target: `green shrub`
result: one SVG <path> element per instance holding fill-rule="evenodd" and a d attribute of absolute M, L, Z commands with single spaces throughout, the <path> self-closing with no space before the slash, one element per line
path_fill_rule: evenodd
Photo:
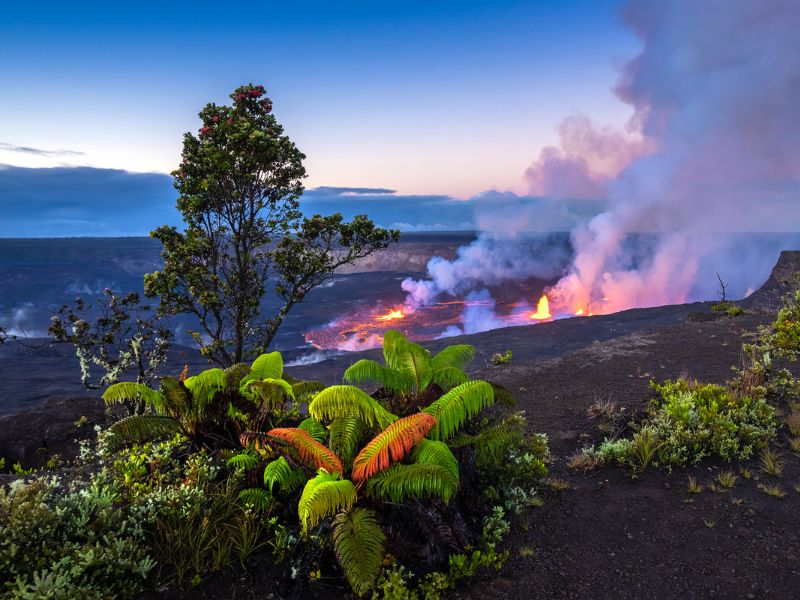
<path fill-rule="evenodd" d="M 13 482 L 8 489 L 0 490 L 0 582 L 10 596 L 16 598 L 130 598 L 141 594 L 148 582 L 148 577 L 155 564 L 149 554 L 142 526 L 125 511 L 118 510 L 119 490 L 112 484 L 96 480 L 88 487 L 63 495 L 57 495 L 57 481 L 40 479 L 27 483 L 20 479 Z"/>

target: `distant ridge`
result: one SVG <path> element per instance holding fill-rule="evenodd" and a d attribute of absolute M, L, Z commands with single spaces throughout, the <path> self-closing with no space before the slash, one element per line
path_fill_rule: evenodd
<path fill-rule="evenodd" d="M 800 288 L 800 250 L 788 250 L 782 251 L 769 277 L 759 289 L 739 303 L 745 309 L 775 313 L 780 309 L 784 295 Z"/>

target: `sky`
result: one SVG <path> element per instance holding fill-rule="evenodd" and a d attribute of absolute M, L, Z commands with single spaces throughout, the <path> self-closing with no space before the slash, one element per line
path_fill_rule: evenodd
<path fill-rule="evenodd" d="M 5 7 L 0 24 L 0 166 L 0 235 L 144 235 L 153 227 L 174 218 L 174 193 L 166 176 L 179 162 L 182 133 L 197 130 L 197 113 L 208 101 L 225 102 L 235 86 L 250 82 L 265 85 L 287 133 L 307 156 L 307 189 L 323 188 L 306 198 L 309 204 L 343 197 L 336 187 L 394 191 L 358 194 L 375 205 L 380 224 L 427 228 L 440 224 L 456 229 L 464 223 L 458 208 L 447 224 L 403 218 L 402 209 L 421 210 L 437 199 L 444 206 L 490 192 L 530 195 L 531 179 L 525 172 L 543 149 L 559 143 L 559 126 L 566 115 L 589 115 L 598 123 L 622 127 L 633 111 L 611 91 L 623 64 L 640 50 L 640 42 L 622 23 L 619 0 L 531 1 L 460 1 L 430 2 L 162 2 L 112 3 L 17 2 Z M 147 223 L 134 217 L 145 207 L 153 214 Z M 382 216 L 381 207 L 390 207 L 392 215 Z M 32 217 L 29 201 L 41 211 Z"/>

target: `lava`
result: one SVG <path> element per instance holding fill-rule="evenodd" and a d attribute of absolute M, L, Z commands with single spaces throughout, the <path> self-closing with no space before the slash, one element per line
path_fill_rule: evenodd
<path fill-rule="evenodd" d="M 544 294 L 543 294 L 538 302 L 536 311 L 530 314 L 529 318 L 533 320 L 543 320 L 552 319 L 552 314 L 550 313 L 548 297 Z"/>
<path fill-rule="evenodd" d="M 380 315 L 374 318 L 379 321 L 389 321 L 403 319 L 404 315 L 403 311 L 399 309 L 394 309 L 383 315 Z"/>

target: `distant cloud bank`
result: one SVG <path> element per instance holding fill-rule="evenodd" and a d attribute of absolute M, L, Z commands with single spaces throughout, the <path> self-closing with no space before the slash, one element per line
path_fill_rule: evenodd
<path fill-rule="evenodd" d="M 143 236 L 162 224 L 180 225 L 180 218 L 175 208 L 175 193 L 170 176 L 156 173 L 133 173 L 122 170 L 76 167 L 35 168 L 0 165 L 0 237 Z M 443 195 L 402 195 L 390 188 L 321 186 L 307 190 L 300 202 L 305 214 L 341 212 L 347 218 L 366 213 L 381 226 L 413 231 L 488 229 L 566 230 L 602 209 L 602 202 L 582 200 L 554 200 L 490 191 L 462 200 Z M 50 152 L 31 148 L 18 151 Z"/>

